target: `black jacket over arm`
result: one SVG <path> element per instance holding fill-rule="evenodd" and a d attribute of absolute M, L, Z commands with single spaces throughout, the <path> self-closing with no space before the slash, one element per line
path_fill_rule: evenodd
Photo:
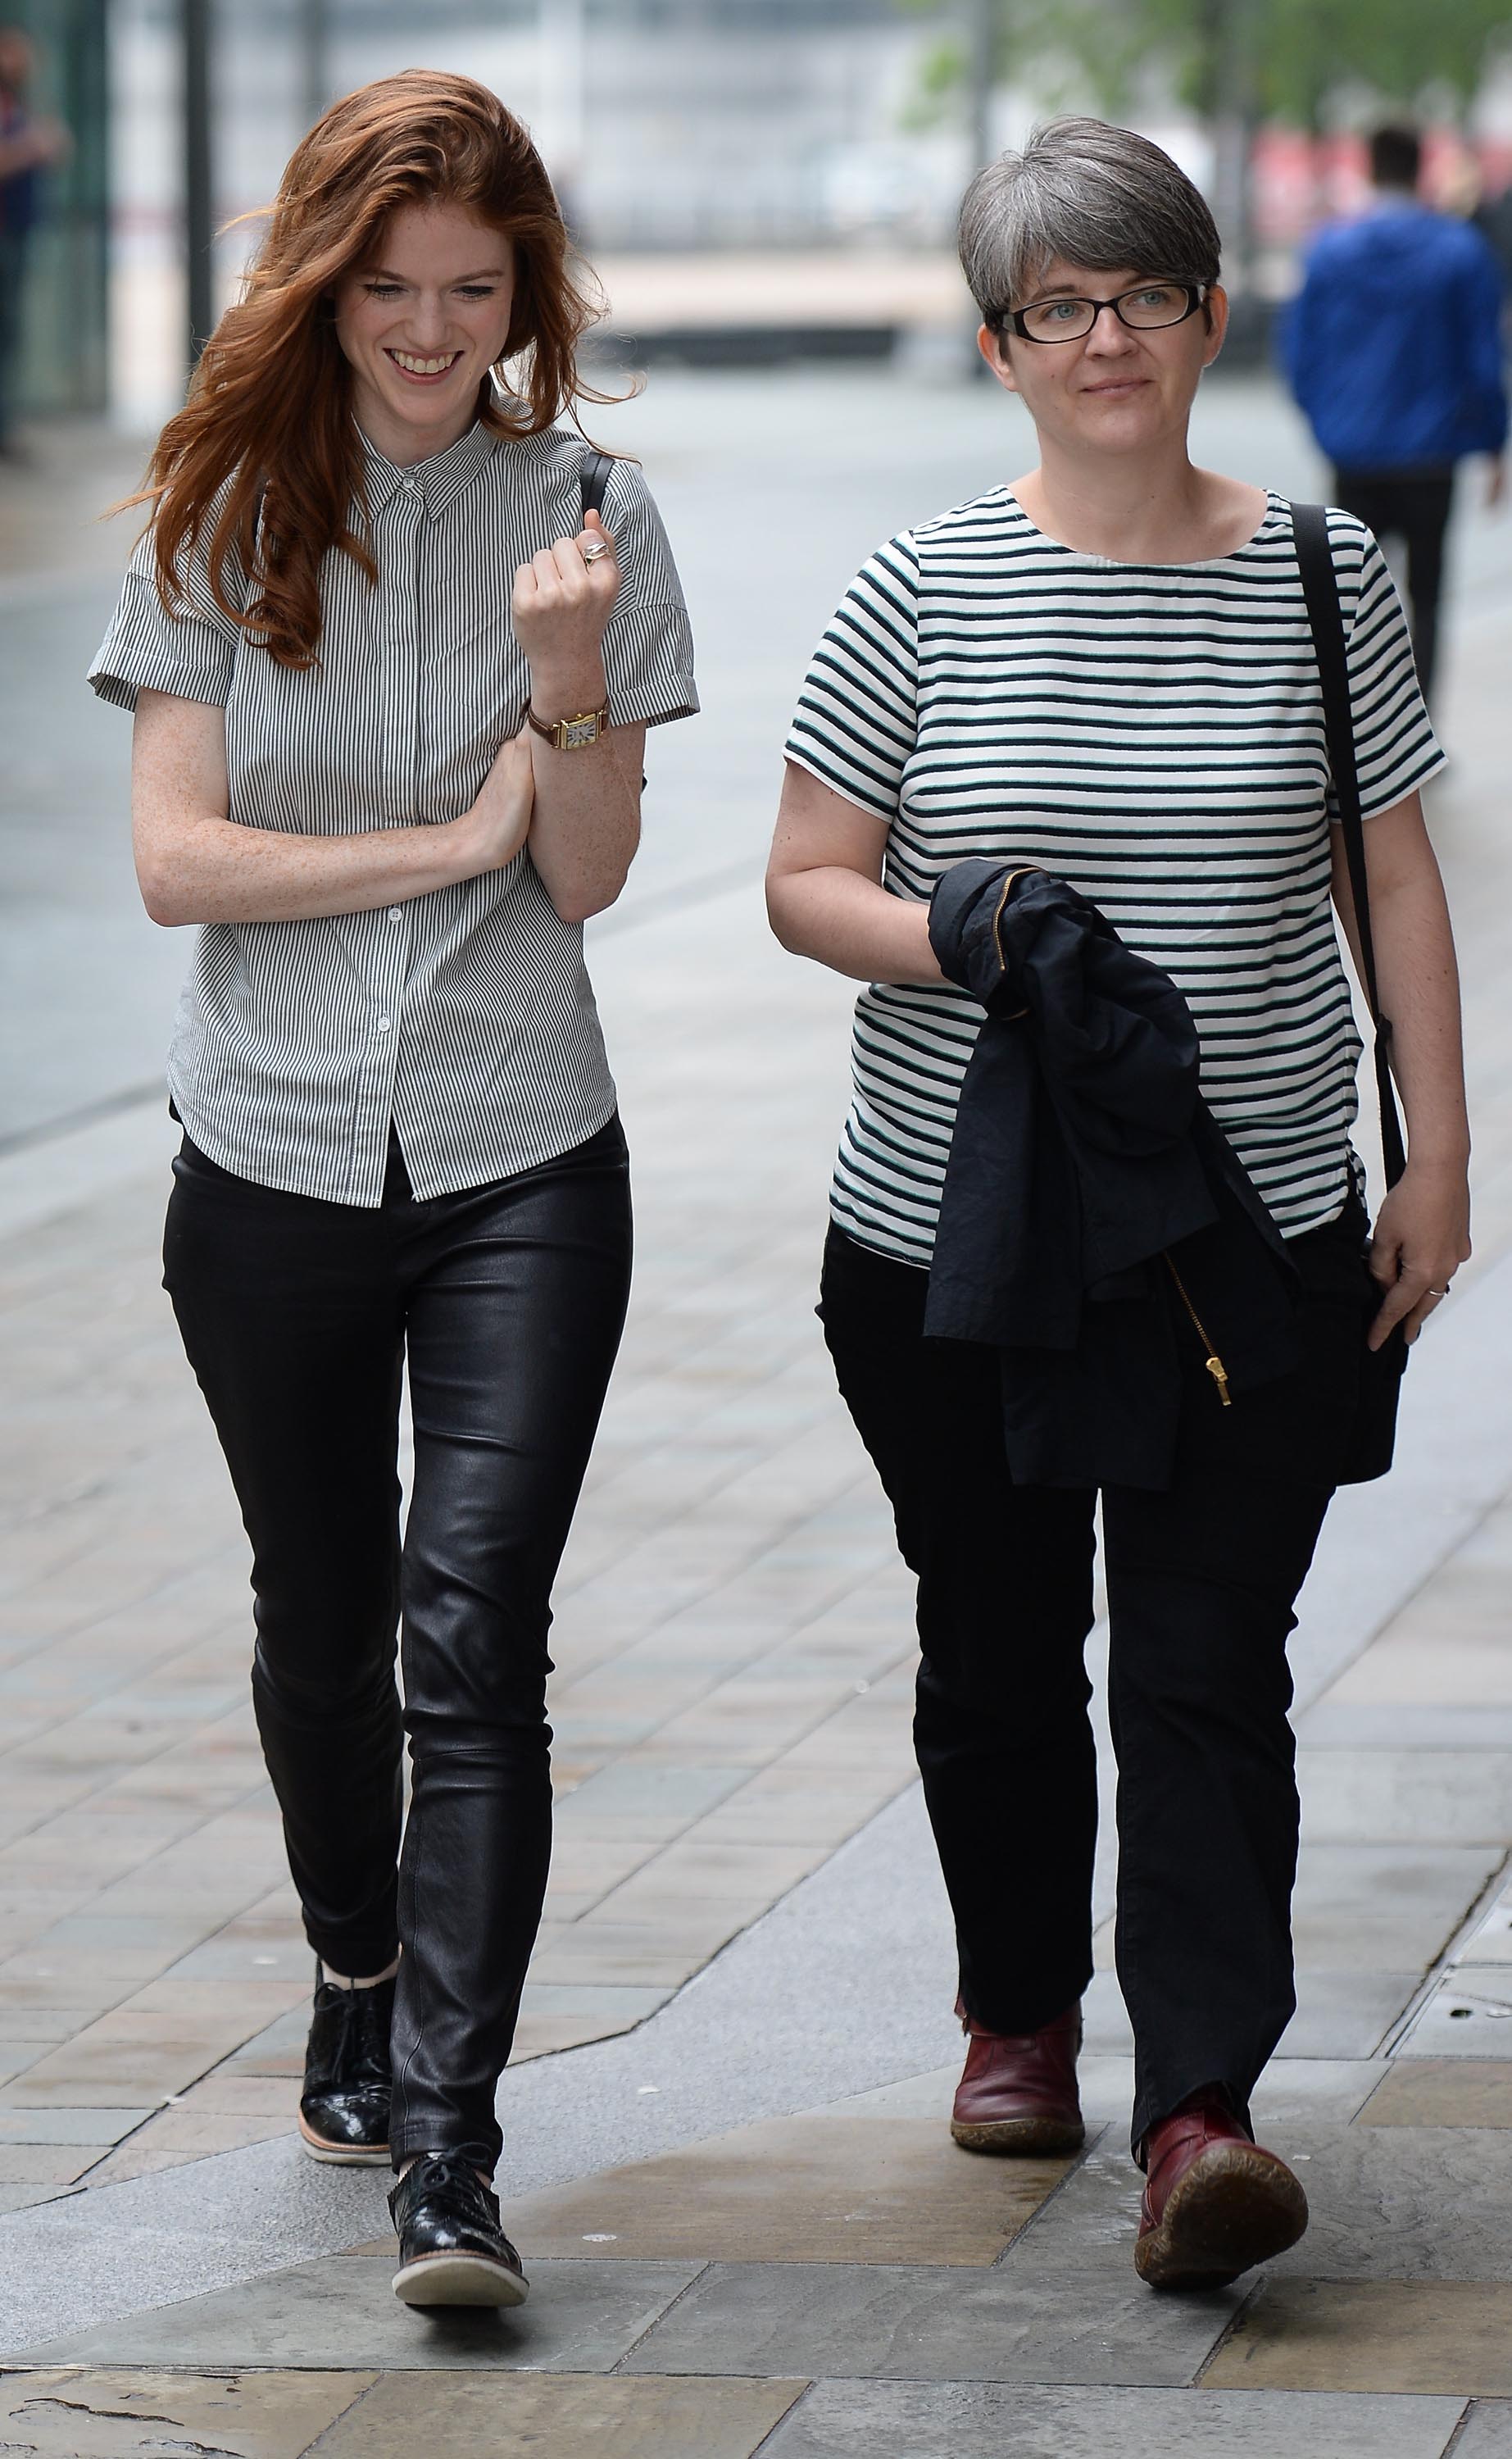
<path fill-rule="evenodd" d="M 1126 947 L 1094 904 L 1054 875 L 973 858 L 955 866 L 938 883 L 931 905 L 930 936 L 941 968 L 987 1010 L 963 1082 L 937 1228 L 925 1323 L 926 1335 L 989 1343 L 1002 1352 L 1005 1429 L 1011 1471 L 1021 1482 L 1164 1486 L 1170 1481 L 1183 1358 L 1202 1342 L 1195 1316 L 1226 1371 L 1230 1399 L 1296 1367 L 1295 1275 L 1275 1225 L 1199 1092 L 1199 1040 L 1185 999 L 1166 974 Z"/>

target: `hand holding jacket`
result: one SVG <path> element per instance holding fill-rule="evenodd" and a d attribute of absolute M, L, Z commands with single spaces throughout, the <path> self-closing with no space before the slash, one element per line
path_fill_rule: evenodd
<path fill-rule="evenodd" d="M 1165 1483 L 1175 1436 L 1180 1378 L 1179 1335 L 1190 1349 L 1197 1333 L 1172 1317 L 1173 1290 L 1189 1291 L 1235 1391 L 1282 1376 L 1295 1365 L 1294 1269 L 1270 1216 L 1199 1092 L 1200 1040 L 1182 993 L 1159 968 L 1125 946 L 1095 905 L 1057 876 L 975 858 L 956 865 L 938 882 L 931 906 L 930 939 L 943 970 L 987 1010 L 962 1085 L 938 1222 L 925 1320 L 926 1335 L 991 1343 L 1004 1354 L 1005 1420 L 1015 1476 L 1051 1483 Z M 1166 1262 L 1178 1250 L 1179 1283 Z"/>

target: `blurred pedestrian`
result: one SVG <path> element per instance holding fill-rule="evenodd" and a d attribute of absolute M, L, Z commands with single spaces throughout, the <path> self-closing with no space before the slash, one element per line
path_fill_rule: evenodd
<path fill-rule="evenodd" d="M 637 845 L 645 728 L 696 707 L 687 620 L 663 531 L 638 468 L 617 460 L 586 518 L 576 350 L 590 317 L 548 178 L 523 126 L 481 85 L 418 70 L 372 84 L 332 106 L 291 157 L 242 303 L 224 314 L 150 469 L 152 516 L 91 679 L 105 700 L 135 710 L 134 822 L 138 878 L 154 919 L 202 926 L 168 1062 L 174 1109 L 185 1131 L 167 1218 L 164 1276 L 253 1541 L 256 1714 L 318 1967 L 300 2131 L 318 2160 L 393 2162 L 398 2295 L 410 2304 L 520 2302 L 526 2283 L 491 2186 L 502 2141 L 494 2111 L 546 1887 L 552 1823 L 546 1683 L 550 1599 L 623 1324 L 631 1242 L 627 1152 L 582 952 L 582 921 L 619 896 Z M 396 1443 L 403 1369 L 408 1365 L 415 1465 L 402 1548 Z M 413 1794 L 400 1859 L 402 1727 L 393 1671 L 398 1616 Z"/>
<path fill-rule="evenodd" d="M 858 979 L 851 1101 L 833 1180 L 820 1309 L 840 1388 L 892 1503 L 901 1550 L 918 1581 L 917 1756 L 956 1929 L 966 2063 L 952 2119 L 956 2141 L 985 2154 L 1066 2153 L 1083 2137 L 1075 2070 L 1091 1960 L 1097 1780 L 1082 1650 L 1092 1620 L 1094 1502 L 1102 1489 L 1120 1841 L 1117 1965 L 1136 2045 L 1132 2148 L 1147 2174 L 1135 2264 L 1154 2286 L 1219 2285 L 1297 2238 L 1307 2216 L 1297 2178 L 1251 2138 L 1250 2095 L 1295 2007 L 1290 1913 L 1299 1827 L 1286 1650 L 1293 1607 L 1335 1484 L 1384 1466 L 1360 1441 L 1401 1355 L 1468 1251 L 1465 1131 L 1453 943 L 1417 789 L 1440 763 L 1381 551 L 1356 517 L 1328 515 L 1374 893 L 1376 951 L 1409 1121 L 1411 1158 L 1369 1234 L 1351 1138 L 1358 1045 L 1333 921 L 1356 914 L 1332 835 L 1321 685 L 1288 501 L 1190 462 L 1188 412 L 1227 326 L 1216 228 L 1201 195 L 1165 153 L 1134 133 L 1073 118 L 981 171 L 961 210 L 961 247 L 988 368 L 1035 422 L 1038 468 L 892 539 L 861 570 L 817 650 L 795 714 L 767 888 L 773 926 L 786 946 Z M 1185 1204 L 1203 1227 L 1172 1243 L 1166 1220 Z"/>
<path fill-rule="evenodd" d="M 65 158 L 70 143 L 68 132 L 57 119 L 31 112 L 28 95 L 35 66 L 33 46 L 23 28 L 0 24 L 0 456 L 15 457 L 18 452 L 13 429 L 22 313 L 30 243 L 39 218 L 42 171 Z"/>
<path fill-rule="evenodd" d="M 1378 536 L 1403 541 L 1414 647 L 1423 694 L 1431 698 L 1435 679 L 1445 538 L 1459 460 L 1477 453 L 1489 456 L 1486 503 L 1494 506 L 1503 495 L 1508 412 L 1503 374 L 1502 266 L 1483 234 L 1470 222 L 1432 208 L 1417 195 L 1421 167 L 1421 141 L 1411 127 L 1382 126 L 1369 140 L 1373 200 L 1367 213 L 1318 232 L 1308 253 L 1302 287 L 1283 323 L 1284 350 L 1292 387 L 1333 470 L 1332 497 Z"/>

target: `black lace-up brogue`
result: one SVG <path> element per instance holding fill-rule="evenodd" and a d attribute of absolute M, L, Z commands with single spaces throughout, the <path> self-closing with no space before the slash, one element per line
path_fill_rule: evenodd
<path fill-rule="evenodd" d="M 398 2182 L 388 2199 L 400 2243 L 400 2266 L 391 2282 L 395 2296 L 411 2306 L 451 2305 L 519 2306 L 529 2290 L 518 2254 L 502 2232 L 498 2201 L 464 2155 L 444 2153 L 422 2154 Z"/>
<path fill-rule="evenodd" d="M 318 1977 L 299 2115 L 299 2128 L 306 2150 L 316 2160 L 346 2165 L 384 2165 L 388 2161 L 391 2085 L 390 2039 L 395 1986 L 392 1978 L 362 1989 L 344 1989 Z"/>

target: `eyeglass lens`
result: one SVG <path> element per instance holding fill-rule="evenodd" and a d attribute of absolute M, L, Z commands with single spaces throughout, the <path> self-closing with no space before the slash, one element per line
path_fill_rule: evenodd
<path fill-rule="evenodd" d="M 1119 296 L 1112 304 L 1123 322 L 1133 329 L 1156 329 L 1182 322 L 1190 310 L 1191 294 L 1185 285 L 1148 284 Z M 1098 303 L 1079 298 L 1056 298 L 1033 304 L 1022 311 L 1022 323 L 1030 338 L 1041 341 L 1079 339 L 1091 331 L 1098 313 Z"/>

